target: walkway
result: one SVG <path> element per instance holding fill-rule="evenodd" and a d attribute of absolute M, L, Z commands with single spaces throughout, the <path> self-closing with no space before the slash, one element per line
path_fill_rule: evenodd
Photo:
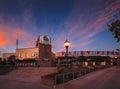
<path fill-rule="evenodd" d="M 81 77 L 68 82 L 63 84 L 59 85 L 56 86 L 56 89 L 120 89 L 120 67 L 112 67 L 110 68 L 104 69 L 93 72 L 89 74 L 85 75 Z M 53 89 L 51 88 L 41 84 L 41 80 L 40 76 L 32 75 L 34 76 L 20 76 L 22 77 L 18 76 L 12 76 L 8 74 L 9 75 L 4 75 L 0 76 L 0 89 Z"/>
<path fill-rule="evenodd" d="M 81 77 L 74 80 L 68 82 L 64 84 L 56 86 L 57 89 L 120 89 L 120 66 L 118 67 L 112 67 L 110 68 L 97 71 L 94 72 Z"/>

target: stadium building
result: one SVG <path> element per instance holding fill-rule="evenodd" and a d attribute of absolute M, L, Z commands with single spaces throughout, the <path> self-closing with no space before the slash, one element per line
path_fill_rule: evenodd
<path fill-rule="evenodd" d="M 36 46 L 33 48 L 17 48 L 15 53 L 3 53 L 3 59 L 6 60 L 7 60 L 11 57 L 9 56 L 14 56 L 16 57 L 15 60 L 17 66 L 36 66 L 34 65 L 43 66 L 51 66 L 52 58 L 52 51 L 51 42 L 51 38 L 47 36 L 42 36 L 42 35 L 38 37 L 36 42 Z"/>
<path fill-rule="evenodd" d="M 66 54 L 65 52 L 61 52 L 55 53 L 55 56 L 52 52 L 51 39 L 49 36 L 41 35 L 39 36 L 37 37 L 39 38 L 37 38 L 35 47 L 31 48 L 18 48 L 18 41 L 16 42 L 17 44 L 16 52 L 14 53 L 3 53 L 3 59 L 7 61 L 9 60 L 7 59 L 12 59 L 14 61 L 15 59 L 15 64 L 18 66 L 37 66 L 35 65 L 40 66 L 52 66 L 52 64 L 56 56 L 56 59 L 60 58 L 67 59 L 65 58 Z M 120 56 L 120 53 L 119 53 L 115 51 L 71 51 L 69 52 L 68 53 L 68 57 L 71 59 L 73 59 L 73 57 L 76 58 L 80 56 L 108 56 L 114 58 L 116 58 Z"/>

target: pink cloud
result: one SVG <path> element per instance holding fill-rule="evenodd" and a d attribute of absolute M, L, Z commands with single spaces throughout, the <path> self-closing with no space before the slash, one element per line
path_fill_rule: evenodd
<path fill-rule="evenodd" d="M 8 44 L 12 42 L 7 38 L 7 36 L 6 32 L 1 29 L 0 30 L 0 47 L 4 47 Z"/>
<path fill-rule="evenodd" d="M 5 23 L 3 19 L 1 17 L 0 20 L 0 24 L 1 22 L 0 27 L 0 45 L 1 49 L 3 47 L 8 47 L 8 45 L 11 46 L 15 46 L 16 42 L 16 38 L 17 39 L 21 41 L 18 43 L 25 45 L 23 46 L 28 47 L 33 46 L 33 41 L 35 38 L 36 37 L 25 30 L 27 29 L 22 29 L 19 27 L 13 27 Z"/>
<path fill-rule="evenodd" d="M 99 11 L 92 13 L 89 14 L 90 17 L 89 18 L 87 17 L 85 18 L 84 19 L 84 14 L 78 12 L 78 8 L 80 7 L 75 4 L 75 8 L 74 6 L 73 9 L 68 17 L 65 22 L 66 27 L 64 32 L 60 32 L 59 35 L 59 37 L 57 37 L 53 44 L 57 47 L 57 46 L 61 44 L 62 45 L 64 41 L 62 40 L 64 40 L 68 37 L 69 40 L 73 40 L 77 40 L 77 43 L 75 43 L 75 41 L 72 43 L 71 44 L 71 49 L 75 49 L 79 48 L 80 49 L 82 47 L 86 47 L 86 45 L 88 45 L 92 43 L 98 39 L 93 37 L 97 36 L 96 35 L 102 32 L 107 29 L 107 24 L 115 17 L 113 16 L 117 14 L 119 9 L 120 9 L 120 0 L 117 0 L 111 3 L 110 1 L 110 3 L 106 1 L 105 8 L 100 10 L 101 11 Z M 60 46 L 57 48 L 57 52 L 59 50 L 63 50 L 63 47 L 65 46 Z M 75 17 L 77 13 L 78 14 L 80 15 L 77 17 Z M 87 21 L 87 18 L 88 18 L 90 20 L 92 21 Z M 75 20 L 73 20 L 73 18 L 78 18 Z M 92 18 L 90 19 L 91 16 L 96 18 Z M 90 49 L 95 49 L 93 48 L 87 48 Z M 80 43 L 82 39 L 82 41 L 84 42 Z M 76 9 L 77 7 L 77 11 Z"/>
<path fill-rule="evenodd" d="M 106 26 L 107 28 L 107 23 L 109 23 L 109 21 L 113 18 L 116 13 L 120 8 L 120 1 L 118 0 L 117 1 L 108 5 L 106 5 L 105 9 L 104 9 L 101 11 L 97 12 L 98 15 L 96 19 L 93 18 L 93 21 L 84 27 L 83 29 L 76 33 L 76 37 L 81 37 L 81 39 L 86 40 L 84 39 L 89 39 L 93 37 L 97 34 L 105 30 L 106 29 L 102 29 Z M 73 26 L 72 33 L 74 28 L 74 31 L 76 30 L 76 26 L 74 27 Z M 77 21 L 76 24 L 79 24 L 80 25 Z M 79 26 L 78 28 L 80 28 Z"/>
<path fill-rule="evenodd" d="M 80 48 L 85 46 L 95 41 L 96 39 L 95 37 L 94 39 L 88 40 L 78 44 L 74 44 L 73 47 L 74 48 Z"/>

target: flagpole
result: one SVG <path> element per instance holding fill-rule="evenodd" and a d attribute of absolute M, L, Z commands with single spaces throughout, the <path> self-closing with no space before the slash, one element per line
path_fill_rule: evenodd
<path fill-rule="evenodd" d="M 16 39 L 16 49 L 18 49 L 18 39 Z"/>

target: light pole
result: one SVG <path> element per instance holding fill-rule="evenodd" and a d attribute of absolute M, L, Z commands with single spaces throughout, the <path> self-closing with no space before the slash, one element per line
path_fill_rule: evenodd
<path fill-rule="evenodd" d="M 70 44 L 70 43 L 66 38 L 66 42 L 65 40 L 64 45 L 66 49 L 66 66 L 68 66 L 68 48 Z"/>

